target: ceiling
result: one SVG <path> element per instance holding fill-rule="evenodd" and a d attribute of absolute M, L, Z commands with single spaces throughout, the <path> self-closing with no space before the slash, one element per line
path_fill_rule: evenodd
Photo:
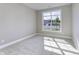
<path fill-rule="evenodd" d="M 24 5 L 29 7 L 35 10 L 41 10 L 50 8 L 62 6 L 71 4 L 69 3 L 24 3 Z"/>

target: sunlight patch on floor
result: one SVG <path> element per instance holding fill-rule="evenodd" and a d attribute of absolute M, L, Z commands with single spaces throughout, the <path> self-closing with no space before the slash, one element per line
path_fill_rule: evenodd
<path fill-rule="evenodd" d="M 66 55 L 77 55 L 79 54 L 71 53 L 73 52 L 63 51 L 65 54 Z"/>
<path fill-rule="evenodd" d="M 63 49 L 74 52 L 78 52 L 79 54 L 79 51 L 72 46 L 73 45 L 68 44 L 58 43 L 58 45 L 59 45 L 61 49 Z"/>
<path fill-rule="evenodd" d="M 57 42 L 64 43 L 69 43 L 63 39 L 55 38 L 53 39 Z"/>
<path fill-rule="evenodd" d="M 55 42 L 51 42 L 51 41 L 44 40 L 44 45 L 52 46 L 53 47 L 57 47 L 58 49 L 58 47 Z"/>
<path fill-rule="evenodd" d="M 53 47 L 44 46 L 44 49 L 53 53 L 62 54 L 60 50 L 59 49 L 51 48 Z"/>
<path fill-rule="evenodd" d="M 69 55 L 73 54 L 71 55 L 76 54 L 78 55 L 79 53 L 79 51 L 72 46 L 68 41 L 64 39 L 54 38 L 48 37 L 44 37 L 44 49 L 52 52 L 53 53 L 54 52 L 59 54 L 63 54 L 67 55 L 65 54 Z"/>

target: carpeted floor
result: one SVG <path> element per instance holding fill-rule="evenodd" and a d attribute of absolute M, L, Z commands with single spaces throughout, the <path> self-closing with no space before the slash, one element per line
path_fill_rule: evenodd
<path fill-rule="evenodd" d="M 64 39 L 51 37 L 36 35 L 38 36 L 35 36 L 31 38 L 30 38 L 18 43 L 8 47 L 1 50 L 0 51 L 0 55 L 75 55 L 73 54 L 78 55 L 79 55 L 79 51 L 78 50 L 74 48 L 73 41 L 70 39 Z"/>

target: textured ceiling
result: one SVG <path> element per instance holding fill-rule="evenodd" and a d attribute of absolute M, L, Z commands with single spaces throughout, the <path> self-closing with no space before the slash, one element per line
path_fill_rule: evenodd
<path fill-rule="evenodd" d="M 65 5 L 69 5 L 71 3 L 24 3 L 24 5 L 29 7 L 35 10 L 41 10 L 51 8 L 61 6 Z"/>

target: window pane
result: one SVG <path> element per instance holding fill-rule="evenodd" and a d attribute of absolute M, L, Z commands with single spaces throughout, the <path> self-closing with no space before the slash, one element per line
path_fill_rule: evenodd
<path fill-rule="evenodd" d="M 58 16 L 52 16 L 52 20 L 55 20 L 57 17 Z"/>
<path fill-rule="evenodd" d="M 60 15 L 60 11 L 54 11 L 53 13 L 52 11 L 52 15 Z"/>
<path fill-rule="evenodd" d="M 58 31 L 59 29 L 60 31 L 60 21 L 59 17 L 57 17 L 53 20 L 52 21 L 52 30 Z"/>
<path fill-rule="evenodd" d="M 52 18 L 50 16 L 46 16 L 45 15 L 44 20 L 48 20 Z"/>
<path fill-rule="evenodd" d="M 58 16 L 59 20 L 61 20 L 60 16 Z"/>
<path fill-rule="evenodd" d="M 60 10 L 58 11 L 56 11 L 43 13 L 43 26 L 44 30 L 55 31 L 60 31 L 60 27 L 61 19 L 61 14 Z"/>
<path fill-rule="evenodd" d="M 48 16 L 52 14 L 49 12 L 45 13 L 43 13 L 43 16 Z"/>
<path fill-rule="evenodd" d="M 46 30 L 50 30 L 51 22 L 51 20 L 44 20 L 44 29 Z"/>

